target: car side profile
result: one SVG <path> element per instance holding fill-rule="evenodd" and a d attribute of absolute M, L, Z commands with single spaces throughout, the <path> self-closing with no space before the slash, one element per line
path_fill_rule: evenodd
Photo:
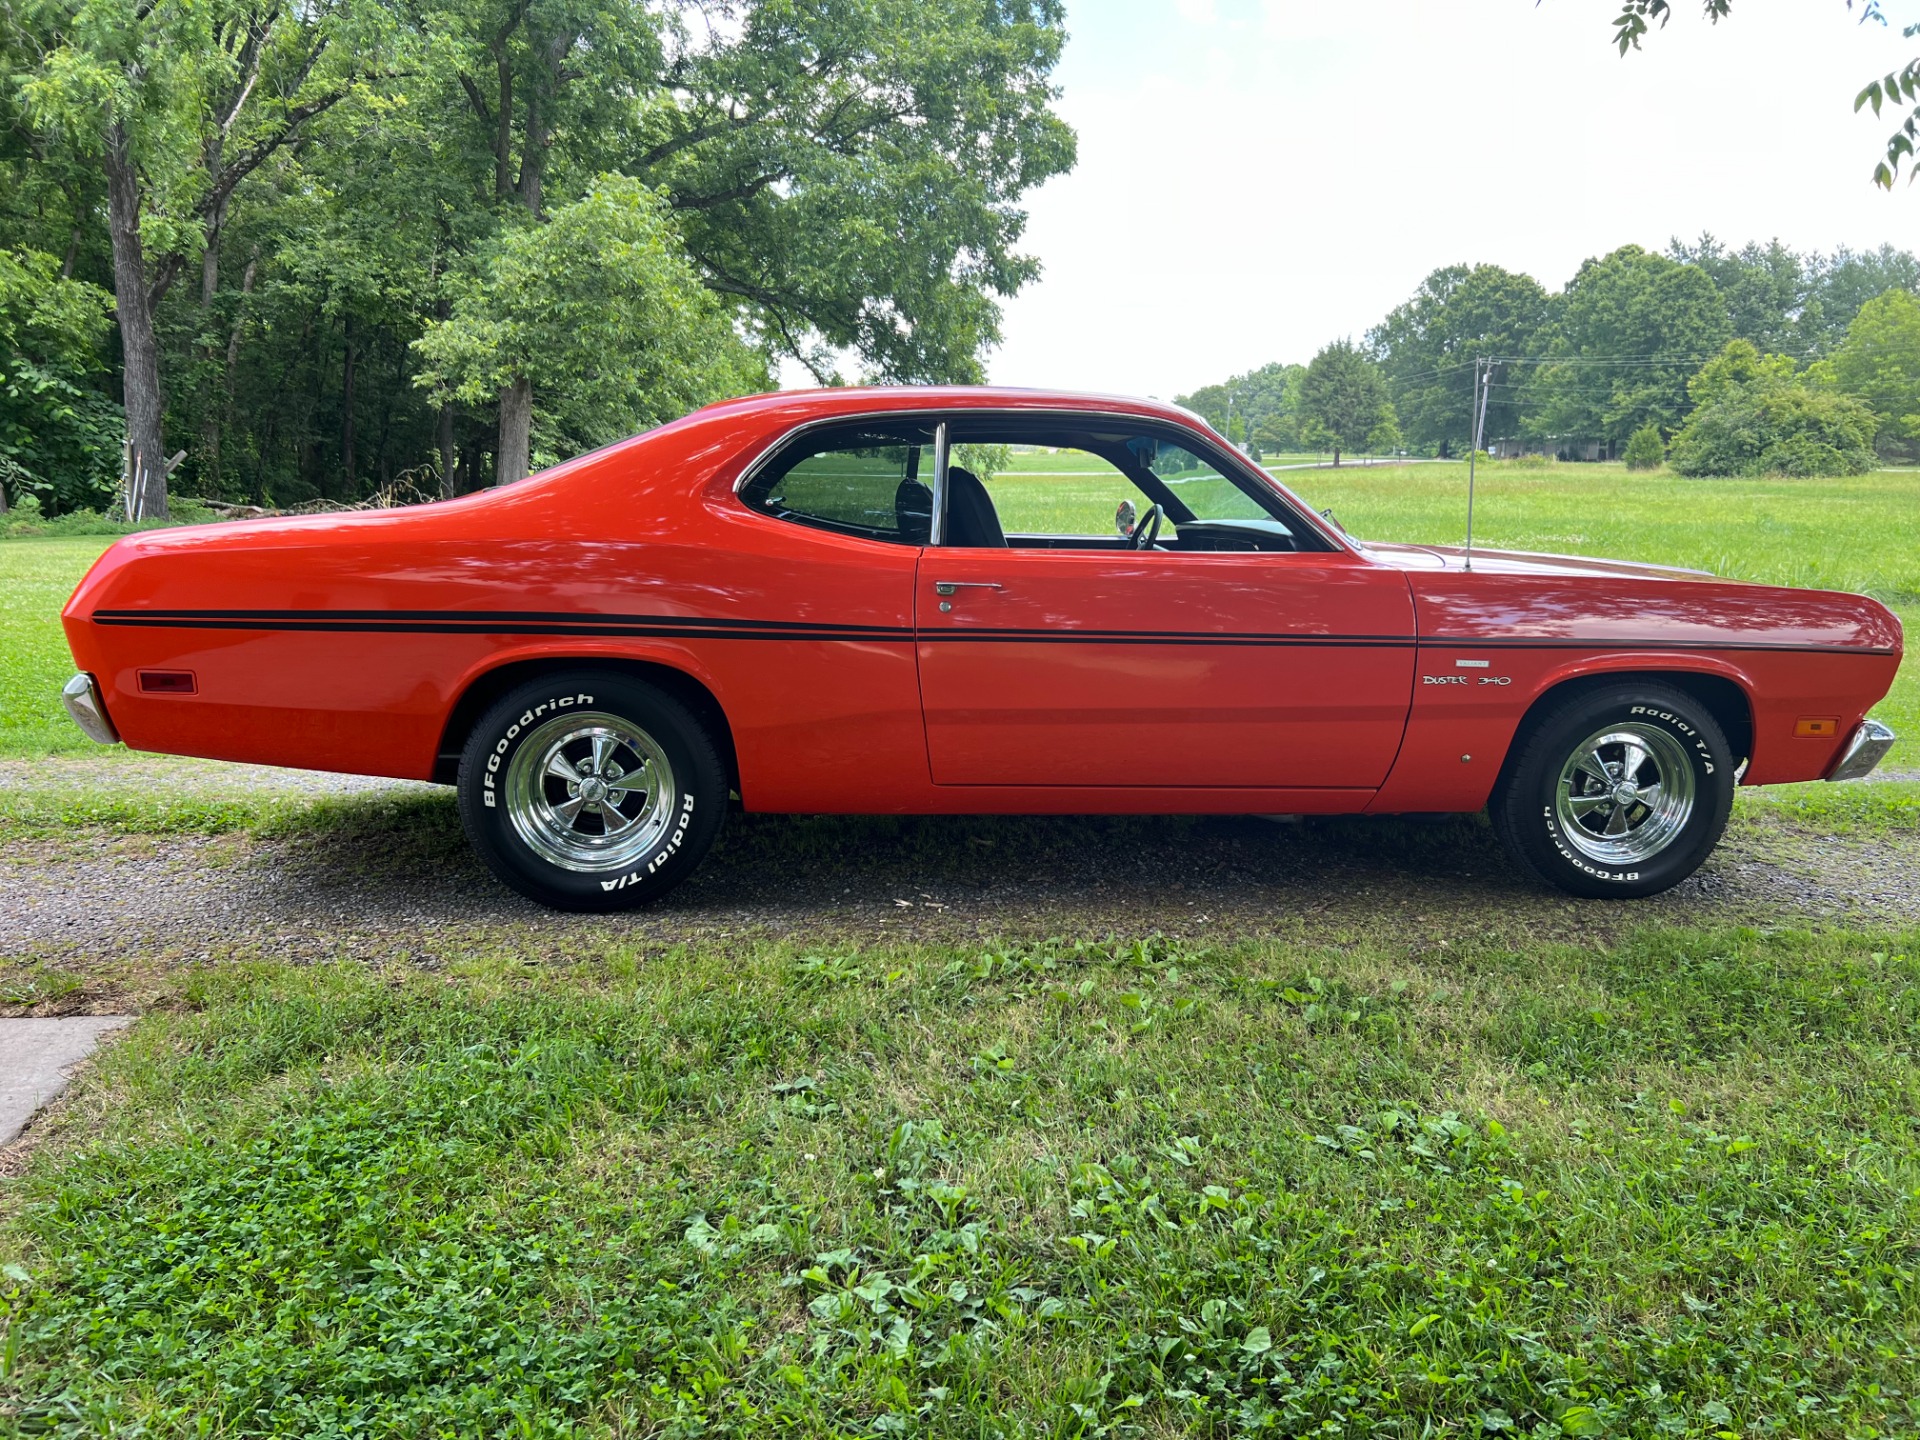
<path fill-rule="evenodd" d="M 730 401 L 495 491 L 407 509 L 247 521 L 133 535 L 111 546 L 77 588 L 62 616 L 77 665 L 66 704 L 92 737 L 151 751 L 453 783 L 469 838 L 500 880 L 542 903 L 575 911 L 625 908 L 658 897 L 700 862 L 731 803 L 756 812 L 885 813 L 1383 814 L 1486 811 L 1521 870 L 1581 896 L 1650 896 L 1693 874 L 1720 838 L 1735 786 L 1865 776 L 1894 741 L 1866 712 L 1888 692 L 1903 654 L 1898 619 L 1864 596 L 1746 584 L 1654 565 L 1358 541 L 1328 522 L 1185 410 L 1140 400 L 977 388 L 797 391 Z"/>

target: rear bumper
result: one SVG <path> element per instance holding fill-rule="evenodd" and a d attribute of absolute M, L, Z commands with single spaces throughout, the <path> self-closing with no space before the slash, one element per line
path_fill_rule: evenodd
<path fill-rule="evenodd" d="M 82 671 L 70 679 L 62 689 L 62 701 L 69 714 L 85 734 L 97 743 L 108 745 L 120 743 L 120 738 L 107 713 L 92 675 Z"/>
<path fill-rule="evenodd" d="M 1874 770 L 1897 738 L 1889 727 L 1877 721 L 1865 720 L 1857 727 L 1840 758 L 1826 776 L 1827 781 L 1843 781 L 1863 778 Z"/>

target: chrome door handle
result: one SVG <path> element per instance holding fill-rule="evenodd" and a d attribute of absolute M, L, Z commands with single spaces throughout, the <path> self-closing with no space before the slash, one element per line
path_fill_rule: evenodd
<path fill-rule="evenodd" d="M 971 582 L 937 581 L 935 585 L 936 593 L 943 596 L 951 596 L 962 588 L 976 588 L 994 590 L 1000 590 L 1004 588 L 999 582 Z"/>

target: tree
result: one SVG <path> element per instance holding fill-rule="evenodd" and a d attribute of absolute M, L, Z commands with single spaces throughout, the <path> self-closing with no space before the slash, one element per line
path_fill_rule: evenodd
<path fill-rule="evenodd" d="M 1332 450 L 1336 468 L 1342 451 L 1363 447 L 1377 427 L 1391 420 L 1392 408 L 1384 378 L 1377 365 L 1348 340 L 1338 340 L 1323 348 L 1308 366 L 1301 387 L 1301 402 L 1310 440 L 1317 440 Z"/>
<path fill-rule="evenodd" d="M 1797 368 L 1791 357 L 1779 354 L 1763 355 L 1750 340 L 1739 338 L 1731 341 L 1689 380 L 1687 386 L 1688 398 L 1696 408 L 1718 403 L 1740 388 L 1757 382 L 1776 383 L 1793 381 Z"/>
<path fill-rule="evenodd" d="M 1703 233 L 1697 243 L 1688 246 L 1676 238 L 1669 243 L 1667 257 L 1700 268 L 1712 279 L 1725 307 L 1731 336 L 1752 341 L 1761 351 L 1800 352 L 1810 347 L 1801 325 L 1811 296 L 1814 270 L 1809 261 L 1776 239 L 1764 246 L 1750 242 L 1737 251 L 1730 251 L 1710 233 Z"/>
<path fill-rule="evenodd" d="M 1673 440 L 1668 461 L 1677 473 L 1689 476 L 1842 475 L 1863 473 L 1874 465 L 1872 441 L 1876 423 L 1872 410 L 1858 400 L 1812 383 L 1796 372 L 1789 356 L 1761 356 L 1749 341 L 1735 340 L 1695 375 L 1689 390 L 1699 406 Z"/>
<path fill-rule="evenodd" d="M 74 0 L 29 0 L 0 23 L 0 58 L 11 81 L 0 89 L 0 233 L 62 259 L 62 271 L 148 300 L 119 307 L 142 461 L 166 439 L 190 452 L 179 481 L 230 498 L 346 500 L 435 471 L 445 492 L 471 487 L 498 446 L 500 395 L 457 400 L 453 388 L 415 386 L 425 328 L 450 318 L 458 289 L 502 236 L 580 200 L 603 174 L 624 175 L 666 195 L 681 248 L 750 344 L 799 358 L 824 379 L 973 380 L 999 329 L 999 303 L 1039 272 L 1020 250 L 1025 192 L 1073 164 L 1074 134 L 1053 111 L 1052 71 L 1064 39 L 1059 0 L 907 0 L 851 6 L 736 0 L 715 8 L 681 0 L 324 0 L 286 12 L 272 0 Z M 119 116 L 132 146 L 134 222 L 118 234 L 151 283 L 115 286 L 105 136 Z M 543 413 L 541 443 L 562 433 Z"/>
<path fill-rule="evenodd" d="M 1546 358 L 1533 382 L 1534 403 L 1524 423 L 1538 435 L 1588 435 L 1618 443 L 1646 424 L 1675 429 L 1688 413 L 1687 379 L 1728 339 L 1729 323 L 1723 302 L 1711 278 L 1703 270 L 1628 246 L 1584 263 L 1566 289 L 1547 333 Z"/>
<path fill-rule="evenodd" d="M 1626 468 L 1631 471 L 1655 470 L 1664 460 L 1666 455 L 1665 443 L 1657 426 L 1647 425 L 1635 431 L 1629 438 L 1622 455 Z"/>
<path fill-rule="evenodd" d="M 738 8 L 736 25 L 676 31 L 617 168 L 667 190 L 692 255 L 713 290 L 746 303 L 772 347 L 801 361 L 824 383 L 835 378 L 834 349 L 849 349 L 871 377 L 908 381 L 965 381 L 980 378 L 979 353 L 998 339 L 998 296 L 1010 296 L 1038 275 L 1038 263 L 1014 250 L 1026 224 L 1020 196 L 1075 162 L 1075 135 L 1052 111 L 1051 72 L 1065 39 L 1061 0 L 898 0 L 885 4 L 789 4 L 760 0 Z"/>
<path fill-rule="evenodd" d="M 1809 296 L 1802 324 L 1806 349 L 1819 354 L 1830 353 L 1843 343 L 1853 319 L 1868 301 L 1892 289 L 1920 292 L 1920 261 L 1911 252 L 1884 245 L 1876 251 L 1855 251 L 1842 247 L 1829 256 L 1814 255 L 1809 261 L 1810 283 Z"/>
<path fill-rule="evenodd" d="M 1863 401 L 1877 415 L 1876 443 L 1883 447 L 1909 446 L 1920 441 L 1920 298 L 1905 290 L 1891 290 L 1864 304 L 1849 329 L 1846 340 L 1832 357 L 1830 372 L 1836 388 Z"/>
<path fill-rule="evenodd" d="M 414 347 L 426 363 L 416 382 L 471 400 L 502 396 L 496 484 L 508 484 L 528 474 L 536 404 L 548 427 L 544 448 L 550 456 L 609 442 L 720 398 L 766 386 L 765 364 L 735 333 L 729 316 L 685 258 L 663 200 L 632 179 L 605 176 L 583 199 L 553 212 L 549 223 L 527 223 L 507 231 L 454 279 L 450 318 L 433 323 Z"/>
<path fill-rule="evenodd" d="M 1199 413 L 1214 428 L 1237 442 L 1244 440 L 1283 451 L 1299 449 L 1299 386 L 1306 367 L 1275 362 L 1216 384 L 1204 386 L 1190 394 L 1175 396 L 1175 403 Z"/>
<path fill-rule="evenodd" d="M 198 5 L 179 0 L 62 0 L 41 16 L 39 63 L 19 85 L 26 112 L 54 144 L 97 162 L 105 182 L 131 471 L 141 484 L 129 500 L 145 515 L 166 514 L 162 379 L 152 313 L 188 263 L 201 260 L 203 295 L 216 287 L 220 233 L 239 185 L 311 121 L 353 93 L 366 58 L 377 52 L 379 7 L 350 4 L 284 7 L 275 0 L 220 0 Z"/>
<path fill-rule="evenodd" d="M 1403 430 L 1411 442 L 1447 453 L 1472 442 L 1474 361 L 1482 357 L 1524 357 L 1534 353 L 1550 309 L 1548 293 L 1531 277 L 1486 264 L 1469 267 L 1463 263 L 1430 272 L 1412 298 L 1396 308 L 1366 336 L 1385 374 Z M 1524 364 L 1506 364 L 1499 371 L 1502 384 L 1488 404 L 1485 433 L 1494 436 L 1517 434 L 1521 418 L 1516 386 L 1528 371 Z"/>

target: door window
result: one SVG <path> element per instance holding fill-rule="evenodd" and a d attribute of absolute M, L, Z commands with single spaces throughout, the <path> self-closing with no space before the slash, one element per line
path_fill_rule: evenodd
<path fill-rule="evenodd" d="M 1237 551 L 1323 549 L 1324 543 L 1273 490 L 1160 428 L 1096 430 L 1053 422 L 982 417 L 954 421 L 951 465 L 979 479 L 1009 548 L 1108 550 L 1129 547 L 1152 506 L 1162 509 L 1154 548 L 1167 551 Z M 979 544 L 964 537 L 983 528 L 972 523 L 949 526 L 950 544 Z M 958 497 L 961 483 L 949 489 Z"/>

